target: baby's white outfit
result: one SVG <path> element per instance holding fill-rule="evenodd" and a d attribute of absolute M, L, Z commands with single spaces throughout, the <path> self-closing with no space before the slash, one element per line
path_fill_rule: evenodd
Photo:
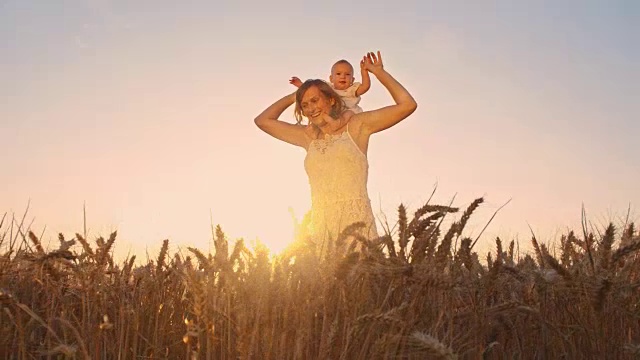
<path fill-rule="evenodd" d="M 360 113 L 364 110 L 358 105 L 362 97 L 356 95 L 356 91 L 362 84 L 358 82 L 354 82 L 351 86 L 344 90 L 339 90 L 334 88 L 332 83 L 331 85 L 333 89 L 343 100 L 347 108 L 355 113 Z"/>

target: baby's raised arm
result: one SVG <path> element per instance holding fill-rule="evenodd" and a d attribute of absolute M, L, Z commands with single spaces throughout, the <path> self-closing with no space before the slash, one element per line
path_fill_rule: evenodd
<path fill-rule="evenodd" d="M 371 83 L 370 78 L 369 72 L 366 70 L 365 63 L 365 59 L 364 56 L 360 63 L 360 68 L 362 76 L 362 80 L 361 84 L 358 88 L 355 93 L 356 96 L 360 96 L 366 93 L 370 88 Z"/>
<path fill-rule="evenodd" d="M 301 88 L 300 87 L 303 83 L 299 78 L 294 76 L 289 81 L 289 83 L 297 87 L 297 88 Z"/>

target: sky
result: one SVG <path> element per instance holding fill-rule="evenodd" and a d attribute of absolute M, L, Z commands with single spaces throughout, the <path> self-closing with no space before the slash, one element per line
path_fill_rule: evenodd
<path fill-rule="evenodd" d="M 387 70 L 410 91 L 419 104 L 416 112 L 398 125 L 372 136 L 369 148 L 369 194 L 376 215 L 393 225 L 401 202 L 413 213 L 436 191 L 431 202 L 465 208 L 477 197 L 485 198 L 463 235 L 477 237 L 496 210 L 506 203 L 482 234 L 477 250 L 490 251 L 496 237 L 528 247 L 532 229 L 540 241 L 552 244 L 569 228 L 580 230 L 582 206 L 594 230 L 610 222 L 640 221 L 640 150 L 637 139 L 640 134 L 640 3 L 633 1 L 332 1 L 254 1 L 82 0 L 66 1 L 0 0 L 0 212 L 21 219 L 28 206 L 25 222 L 55 248 L 58 232 L 70 237 L 83 231 L 83 207 L 90 240 L 117 230 L 116 256 L 155 257 L 163 239 L 169 239 L 174 252 L 189 246 L 210 250 L 211 224 L 220 225 L 231 240 L 259 241 L 278 252 L 293 239 L 293 218 L 301 218 L 310 206 L 309 185 L 303 166 L 304 151 L 262 133 L 252 121 L 264 108 L 295 89 L 288 83 L 290 77 L 327 79 L 332 63 L 344 58 L 356 65 L 366 52 L 380 50 Z M 391 98 L 375 78 L 360 104 L 366 111 L 391 104 Z M 288 108 L 281 119 L 293 122 L 293 110 Z"/>

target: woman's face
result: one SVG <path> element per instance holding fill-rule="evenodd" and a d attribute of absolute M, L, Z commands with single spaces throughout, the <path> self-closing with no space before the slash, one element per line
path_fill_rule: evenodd
<path fill-rule="evenodd" d="M 310 122 L 317 126 L 321 129 L 329 124 L 327 122 L 322 114 L 330 114 L 332 106 L 334 105 L 333 100 L 328 98 L 315 86 L 311 86 L 303 95 L 301 99 L 300 107 L 304 116 L 308 118 Z"/>

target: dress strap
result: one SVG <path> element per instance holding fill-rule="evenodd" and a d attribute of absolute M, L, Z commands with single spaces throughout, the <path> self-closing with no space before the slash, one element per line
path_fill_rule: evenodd
<path fill-rule="evenodd" d="M 367 155 L 362 151 L 353 138 L 348 129 L 349 123 L 347 125 L 347 131 L 346 129 L 347 136 L 351 141 L 351 142 L 360 154 L 366 158 L 367 158 Z"/>

